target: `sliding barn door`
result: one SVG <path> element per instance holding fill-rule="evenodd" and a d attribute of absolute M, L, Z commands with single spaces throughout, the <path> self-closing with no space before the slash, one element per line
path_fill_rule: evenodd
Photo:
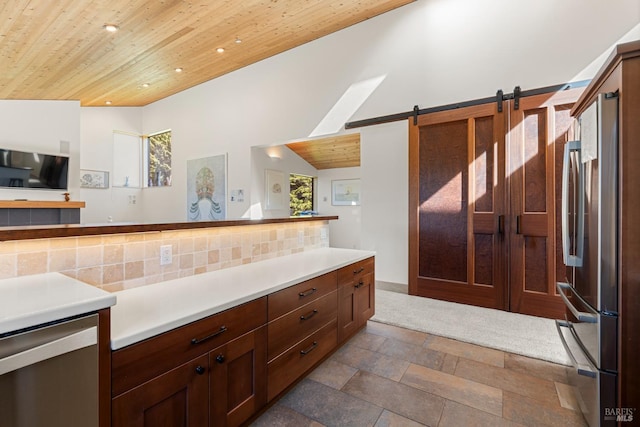
<path fill-rule="evenodd" d="M 565 142 L 572 139 L 572 121 L 570 110 L 583 89 L 565 91 L 521 98 L 504 102 L 504 113 L 498 113 L 495 103 L 457 109 L 419 116 L 416 124 L 410 118 L 409 173 L 409 294 L 553 318 L 563 318 L 564 306 L 555 289 L 556 281 L 565 280 L 566 270 L 562 261 L 560 214 L 562 155 Z"/>
<path fill-rule="evenodd" d="M 506 242 L 504 231 L 505 198 L 504 179 L 504 145 L 505 123 L 504 113 L 497 113 L 497 104 L 493 103 L 419 116 L 415 125 L 410 118 L 409 178 L 409 294 L 502 309 L 506 308 L 505 268 Z"/>
<path fill-rule="evenodd" d="M 509 102 L 510 115 L 507 148 L 507 171 L 510 225 L 509 230 L 509 245 L 510 311 L 553 318 L 564 318 L 564 305 L 556 292 L 555 281 L 564 281 L 566 276 L 562 258 L 560 215 L 562 159 L 565 142 L 572 139 L 570 109 L 578 98 L 583 88 L 528 97 L 520 99 L 519 108 L 515 110 L 513 100 Z"/>

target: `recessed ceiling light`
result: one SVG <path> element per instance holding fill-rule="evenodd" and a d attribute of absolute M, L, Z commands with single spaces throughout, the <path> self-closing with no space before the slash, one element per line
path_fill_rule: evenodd
<path fill-rule="evenodd" d="M 105 30 L 112 33 L 118 31 L 119 27 L 118 25 L 112 24 L 105 24 L 103 27 Z"/>
<path fill-rule="evenodd" d="M 151 85 L 148 83 L 143 83 L 142 86 L 143 88 L 147 88 Z"/>
<path fill-rule="evenodd" d="M 236 44 L 239 44 L 243 41 L 239 38 L 236 38 L 235 41 Z"/>
<path fill-rule="evenodd" d="M 108 100 L 106 101 L 105 102 L 106 105 L 111 105 L 112 103 L 112 101 Z"/>
<path fill-rule="evenodd" d="M 180 73 L 183 71 L 183 68 L 177 67 L 179 68 L 175 68 L 175 72 Z"/>
<path fill-rule="evenodd" d="M 215 50 L 219 53 L 223 53 L 225 50 L 224 48 L 220 47 Z"/>

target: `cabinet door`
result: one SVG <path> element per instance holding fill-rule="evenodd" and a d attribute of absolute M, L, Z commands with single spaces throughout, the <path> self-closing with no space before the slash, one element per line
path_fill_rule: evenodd
<path fill-rule="evenodd" d="M 338 294 L 338 342 L 342 342 L 347 338 L 357 331 L 358 327 L 357 298 L 356 295 L 356 289 L 353 283 L 339 285 Z"/>
<path fill-rule="evenodd" d="M 218 427 L 239 425 L 260 409 L 266 402 L 266 372 L 267 362 L 266 358 L 267 348 L 266 344 L 267 330 L 265 326 L 248 333 L 216 349 L 209 353 L 211 370 L 210 375 L 210 381 L 211 399 L 210 403 L 211 417 L 211 425 Z"/>
<path fill-rule="evenodd" d="M 373 274 L 367 274 L 358 281 L 355 286 L 356 288 L 355 296 L 358 327 L 364 326 L 367 320 L 374 315 L 375 308 L 374 305 L 374 294 L 375 290 Z"/>
<path fill-rule="evenodd" d="M 202 356 L 169 371 L 113 399 L 112 416 L 112 426 L 117 427 L 141 427 L 165 425 L 175 427 L 189 426 L 194 427 L 208 426 L 208 400 L 209 386 L 207 373 L 208 367 L 208 356 Z"/>

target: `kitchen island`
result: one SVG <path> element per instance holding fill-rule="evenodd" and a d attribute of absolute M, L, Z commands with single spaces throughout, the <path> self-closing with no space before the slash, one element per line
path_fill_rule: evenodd
<path fill-rule="evenodd" d="M 187 420 L 194 425 L 241 425 L 278 397 L 362 327 L 374 313 L 374 252 L 329 248 L 320 248 L 290 255 L 117 292 L 118 304 L 112 309 L 112 426 L 145 425 L 153 422 L 147 414 L 155 414 L 152 419 Z"/>

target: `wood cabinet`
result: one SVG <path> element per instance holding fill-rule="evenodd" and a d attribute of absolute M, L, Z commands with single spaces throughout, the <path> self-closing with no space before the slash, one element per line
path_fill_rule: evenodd
<path fill-rule="evenodd" d="M 209 353 L 210 381 L 209 385 L 210 395 L 210 425 L 223 427 L 239 425 L 260 409 L 266 402 L 266 342 L 267 336 L 266 325 L 236 339 L 214 350 Z"/>
<path fill-rule="evenodd" d="M 342 343 L 348 338 L 365 325 L 367 320 L 372 317 L 375 311 L 375 291 L 374 262 L 373 257 L 342 268 L 338 271 L 338 342 Z"/>
<path fill-rule="evenodd" d="M 269 362 L 268 369 L 268 400 L 271 401 L 281 393 L 324 358 L 331 351 L 336 348 L 337 342 L 337 331 L 336 326 L 337 322 L 335 318 L 329 323 L 305 338 L 299 341 L 287 350 L 274 359 Z"/>
<path fill-rule="evenodd" d="M 206 355 L 183 364 L 152 379 L 113 399 L 112 406 L 112 427 L 137 427 L 165 425 L 175 427 L 188 426 L 192 427 L 207 426 L 209 417 L 208 395 L 209 384 L 207 376 L 208 364 L 208 359 Z"/>
<path fill-rule="evenodd" d="M 245 421 L 266 403 L 266 297 L 250 302 L 114 352 L 112 358 L 113 426 L 149 426 L 160 425 L 183 426 L 236 426 Z"/>
<path fill-rule="evenodd" d="M 170 331 L 140 342 L 112 352 L 112 396 L 116 396 L 181 364 L 206 353 L 250 331 L 258 328 L 266 324 L 266 296 Z"/>
<path fill-rule="evenodd" d="M 268 326 L 268 399 L 272 400 L 332 350 L 337 344 L 337 271 L 329 273 L 272 294 L 268 298 L 269 321 Z"/>
<path fill-rule="evenodd" d="M 337 348 L 339 335 L 342 342 L 363 326 L 374 312 L 374 259 L 370 258 L 297 284 L 266 296 L 112 352 L 112 426 L 237 426 L 246 422 L 268 402 L 278 396 Z"/>

